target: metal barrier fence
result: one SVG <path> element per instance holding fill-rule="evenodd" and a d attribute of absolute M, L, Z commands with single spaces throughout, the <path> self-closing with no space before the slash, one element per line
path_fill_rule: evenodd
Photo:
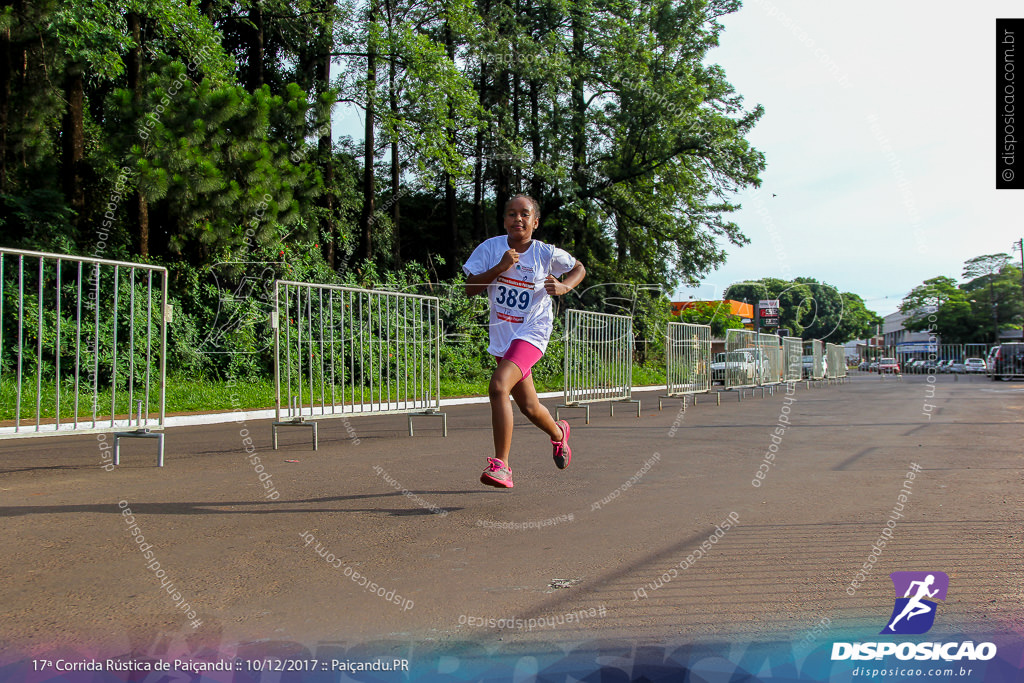
<path fill-rule="evenodd" d="M 570 309 L 566 313 L 564 375 L 564 402 L 556 407 L 556 420 L 561 408 L 582 408 L 586 410 L 586 420 L 589 425 L 589 402 L 610 402 L 610 411 L 613 416 L 615 402 L 636 404 L 638 418 L 640 414 L 640 401 L 631 398 L 633 336 L 632 317 Z"/>
<path fill-rule="evenodd" d="M 447 437 L 446 414 L 440 411 L 440 345 L 441 327 L 439 301 L 436 297 L 280 280 L 275 282 L 275 308 L 272 316 L 275 350 L 276 420 L 272 426 L 274 449 L 278 447 L 277 431 L 280 426 L 302 426 L 311 428 L 314 451 L 318 448 L 317 420 L 368 414 L 408 414 L 409 434 L 413 435 L 413 415 L 440 416 Z M 351 438 L 355 431 L 346 423 Z"/>
<path fill-rule="evenodd" d="M 166 326 L 171 314 L 167 302 L 167 271 L 162 267 L 100 259 L 0 248 L 0 393 L 3 397 L 0 438 L 48 436 L 73 433 L 97 433 L 135 426 L 135 431 L 115 433 L 112 458 L 107 452 L 112 447 L 103 440 L 99 446 L 104 464 L 118 465 L 120 437 L 156 438 L 158 442 L 158 467 L 164 464 L 163 434 L 150 433 L 165 426 Z"/>
<path fill-rule="evenodd" d="M 960 373 L 964 371 L 962 365 L 967 358 L 979 358 L 985 361 L 992 346 L 988 344 L 939 344 L 923 342 L 909 342 L 883 347 L 872 347 L 861 353 L 861 362 L 872 362 L 884 358 L 894 358 L 903 372 L 916 373 Z"/>
<path fill-rule="evenodd" d="M 826 343 L 825 348 L 825 353 L 827 373 L 827 379 L 839 379 L 846 376 L 846 370 L 845 351 L 842 346 L 830 343 Z"/>
<path fill-rule="evenodd" d="M 758 382 L 761 386 L 781 383 L 784 379 L 783 351 L 780 337 L 774 334 L 764 333 L 757 333 Z"/>
<path fill-rule="evenodd" d="M 802 339 L 795 337 L 783 337 L 784 376 L 784 381 L 789 382 L 793 382 L 798 381 L 803 378 L 803 344 Z"/>
<path fill-rule="evenodd" d="M 745 330 L 730 329 L 726 331 L 725 351 L 719 362 L 716 358 L 716 370 L 722 379 L 725 389 L 743 388 L 756 386 L 759 375 L 757 368 L 760 364 L 758 360 L 756 332 Z"/>
<path fill-rule="evenodd" d="M 991 344 L 963 344 L 963 358 L 965 359 L 971 357 L 985 359 L 992 346 Z"/>
<path fill-rule="evenodd" d="M 992 344 L 930 344 L 926 342 L 909 342 L 883 348 L 882 357 L 895 358 L 903 372 L 914 374 L 931 373 L 950 373 L 961 374 L 966 372 L 965 361 L 969 358 L 979 358 L 986 360 Z M 871 360 L 877 359 L 880 355 L 876 353 L 871 356 Z"/>
<path fill-rule="evenodd" d="M 665 396 L 659 397 L 659 410 L 663 406 L 660 399 L 680 397 L 690 394 L 710 392 L 711 386 L 711 329 L 709 325 L 670 322 L 667 326 L 665 346 L 667 391 Z"/>
<path fill-rule="evenodd" d="M 819 380 L 826 378 L 827 366 L 827 361 L 824 350 L 824 343 L 820 340 L 815 339 L 805 342 L 805 355 L 813 357 L 812 367 L 810 372 L 809 379 Z"/>

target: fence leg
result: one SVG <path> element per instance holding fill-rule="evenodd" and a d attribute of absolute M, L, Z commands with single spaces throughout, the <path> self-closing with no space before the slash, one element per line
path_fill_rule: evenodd
<path fill-rule="evenodd" d="M 446 413 L 438 411 L 424 411 L 426 412 L 410 413 L 408 416 L 409 435 L 414 437 L 413 422 L 413 417 L 418 416 L 438 417 L 442 418 L 442 424 L 443 436 L 447 437 L 447 426 Z"/>
<path fill-rule="evenodd" d="M 114 434 L 113 465 L 120 465 L 119 448 L 121 438 L 150 438 L 157 439 L 158 445 L 158 450 L 157 467 L 164 467 L 164 433 L 154 433 L 145 428 L 141 428 L 132 432 L 123 432 Z"/>
<path fill-rule="evenodd" d="M 556 421 L 560 419 L 560 410 L 564 408 L 581 409 L 585 410 L 585 424 L 590 424 L 590 408 L 589 404 L 559 404 L 556 408 L 556 416 L 555 414 Z"/>
<path fill-rule="evenodd" d="M 637 410 L 637 417 L 640 418 L 641 410 L 640 401 L 636 399 L 626 399 L 609 403 L 610 407 L 610 414 L 613 418 L 614 414 L 614 407 L 615 403 L 619 403 L 636 404 Z M 685 403 L 685 397 L 684 400 Z"/>
<path fill-rule="evenodd" d="M 311 429 L 312 445 L 312 450 L 318 451 L 318 426 L 316 421 L 306 422 L 302 417 L 289 421 L 272 422 L 273 447 L 276 451 L 278 448 L 278 439 L 277 428 L 284 426 L 307 427 Z"/>
<path fill-rule="evenodd" d="M 663 410 L 663 401 L 670 399 L 677 399 L 682 398 L 684 410 L 685 410 L 686 394 L 681 397 L 678 395 L 662 395 L 658 397 L 659 411 Z"/>

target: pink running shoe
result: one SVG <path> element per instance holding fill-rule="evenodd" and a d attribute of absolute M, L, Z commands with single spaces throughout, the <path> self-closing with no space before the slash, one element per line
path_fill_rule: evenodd
<path fill-rule="evenodd" d="M 479 480 L 484 484 L 500 488 L 513 488 L 512 472 L 506 463 L 496 458 L 488 457 L 488 465 Z"/>
<path fill-rule="evenodd" d="M 564 420 L 561 420 L 556 423 L 560 426 L 563 432 L 563 438 L 560 442 L 552 441 L 553 447 L 553 458 L 556 465 L 559 469 L 566 469 L 571 462 L 572 452 L 568 444 L 570 429 L 568 422 Z"/>

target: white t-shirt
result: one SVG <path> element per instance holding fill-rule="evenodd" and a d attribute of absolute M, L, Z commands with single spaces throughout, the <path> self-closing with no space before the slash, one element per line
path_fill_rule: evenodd
<path fill-rule="evenodd" d="M 560 248 L 533 239 L 526 251 L 520 254 L 518 263 L 497 277 L 487 288 L 490 305 L 490 344 L 487 351 L 498 358 L 505 354 L 514 339 L 523 339 L 545 352 L 552 331 L 553 311 L 551 299 L 543 286 L 548 274 L 559 277 L 576 266 L 576 259 Z M 510 248 L 506 234 L 488 239 L 478 246 L 464 265 L 463 270 L 468 275 L 476 275 L 486 272 L 498 264 L 503 256 Z"/>

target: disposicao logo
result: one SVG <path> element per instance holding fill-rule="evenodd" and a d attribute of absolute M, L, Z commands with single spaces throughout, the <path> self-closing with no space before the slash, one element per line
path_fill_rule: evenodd
<path fill-rule="evenodd" d="M 908 571 L 891 573 L 896 596 L 892 613 L 880 635 L 917 635 L 927 633 L 933 627 L 938 605 L 935 600 L 944 601 L 949 587 L 949 575 L 939 571 Z M 894 654 L 898 660 L 988 661 L 997 655 L 996 645 L 990 642 L 975 643 L 971 641 L 958 642 L 834 642 L 831 655 L 831 660 L 879 660 Z"/>
<path fill-rule="evenodd" d="M 879 633 L 883 635 L 892 634 L 910 635 L 923 634 L 932 628 L 936 614 L 938 604 L 934 599 L 944 601 L 949 587 L 949 576 L 943 572 L 937 571 L 920 572 L 908 571 L 890 573 L 896 594 L 894 608 L 886 627 Z"/>

